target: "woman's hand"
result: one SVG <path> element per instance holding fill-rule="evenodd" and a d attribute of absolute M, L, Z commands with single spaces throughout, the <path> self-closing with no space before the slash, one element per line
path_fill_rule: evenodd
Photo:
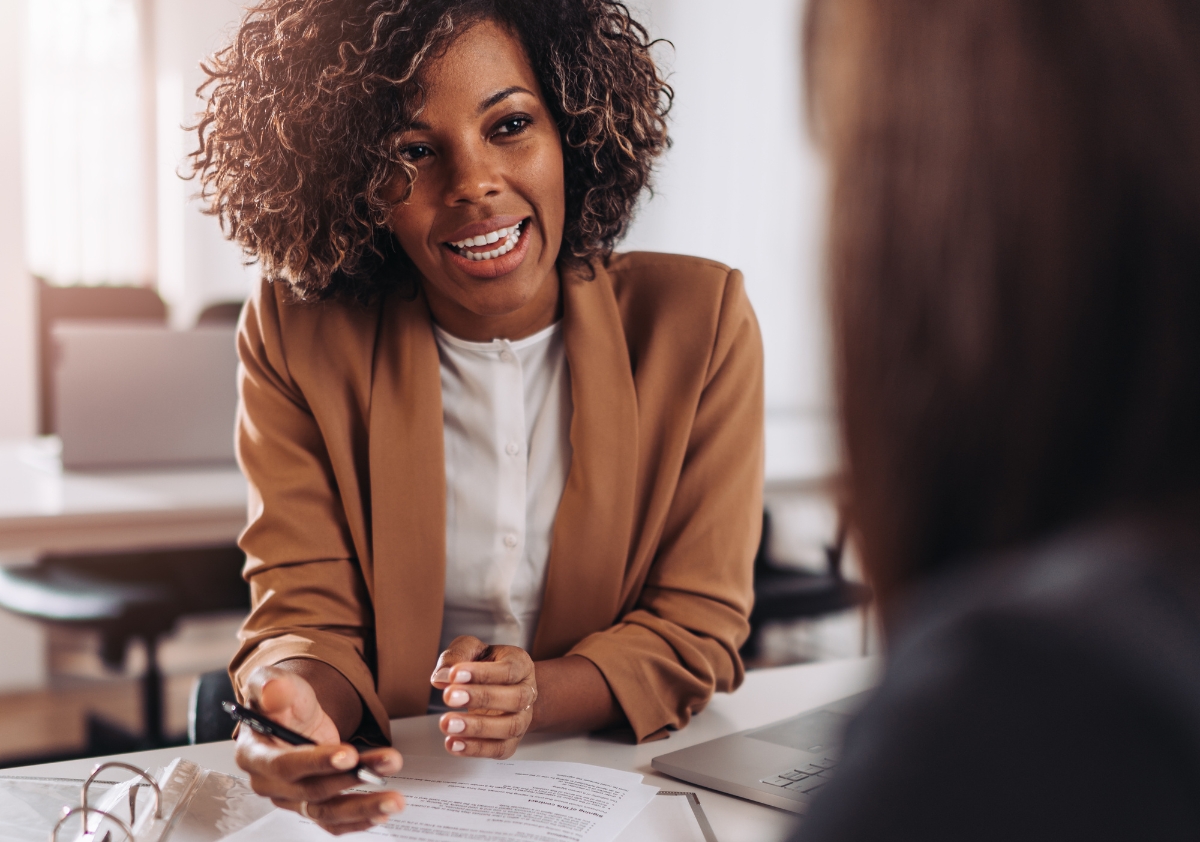
<path fill-rule="evenodd" d="M 370 829 L 402 809 L 405 801 L 397 791 L 342 794 L 346 790 L 361 784 L 352 771 L 361 759 L 355 747 L 343 743 L 333 719 L 323 709 L 311 684 L 294 671 L 275 666 L 255 670 L 246 689 L 247 705 L 280 724 L 315 740 L 316 746 L 291 746 L 273 738 L 265 737 L 244 726 L 238 730 L 236 757 L 239 767 L 248 772 L 254 792 L 270 798 L 276 806 L 305 814 L 327 831 L 337 834 Z M 393 748 L 381 748 L 361 753 L 362 761 L 381 775 L 393 774 L 401 768 L 401 755 Z"/>
<path fill-rule="evenodd" d="M 518 647 L 504 645 L 488 646 L 475 637 L 463 636 L 455 639 L 439 659 L 431 681 L 434 687 L 443 690 L 444 703 L 451 708 L 466 708 L 464 713 L 455 711 L 444 714 L 440 720 L 440 728 L 446 736 L 445 747 L 451 753 L 462 756 L 506 758 L 511 756 L 530 726 L 538 693 L 534 664 L 528 653 Z"/>

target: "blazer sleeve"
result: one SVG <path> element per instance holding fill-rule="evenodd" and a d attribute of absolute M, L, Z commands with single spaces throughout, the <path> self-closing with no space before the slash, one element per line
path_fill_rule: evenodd
<path fill-rule="evenodd" d="M 664 729 L 680 729 L 707 703 L 714 691 L 729 692 L 739 687 L 745 674 L 738 650 L 749 634 L 748 618 L 753 602 L 753 563 L 762 528 L 764 408 L 762 343 L 758 325 L 743 287 L 741 272 L 730 271 L 722 299 L 712 355 L 688 440 L 685 457 L 654 559 L 634 607 L 614 627 L 585 638 L 570 651 L 588 658 L 601 670 L 640 742 L 666 735 Z"/>
<path fill-rule="evenodd" d="M 333 666 L 352 683 L 385 736 L 388 732 L 388 716 L 377 695 L 373 673 L 373 613 L 362 571 L 357 559 L 332 466 L 319 425 L 299 386 L 288 373 L 279 305 L 272 287 L 266 283 L 245 307 L 238 336 L 240 397 L 237 430 L 237 455 L 249 485 L 248 524 L 238 543 L 248 556 L 244 574 L 251 587 L 251 611 L 239 634 L 241 645 L 229 668 L 239 695 L 249 674 L 258 667 L 298 658 L 320 660 Z"/>

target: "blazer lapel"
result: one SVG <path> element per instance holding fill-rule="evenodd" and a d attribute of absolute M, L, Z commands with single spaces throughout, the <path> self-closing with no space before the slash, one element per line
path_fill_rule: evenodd
<path fill-rule="evenodd" d="M 428 311 L 423 296 L 408 302 L 393 296 L 386 303 L 376 348 L 371 397 L 369 437 L 372 537 L 374 552 L 374 609 L 378 658 L 377 679 L 379 697 L 392 717 L 425 714 L 429 700 L 429 677 L 436 662 L 442 620 L 445 574 L 445 481 L 443 447 L 443 420 L 439 359 Z"/>
<path fill-rule="evenodd" d="M 592 281 L 575 272 L 563 272 L 564 342 L 570 376 L 573 412 L 570 428 L 572 460 L 553 529 L 545 592 L 532 654 L 535 660 L 560 657 L 587 634 L 607 628 L 616 620 L 632 533 L 638 452 L 636 391 L 624 331 L 610 277 L 599 265 Z"/>

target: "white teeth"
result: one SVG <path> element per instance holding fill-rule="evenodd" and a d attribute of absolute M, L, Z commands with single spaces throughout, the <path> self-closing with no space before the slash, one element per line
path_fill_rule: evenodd
<path fill-rule="evenodd" d="M 508 238 L 513 234 L 519 231 L 521 223 L 509 228 L 504 228 L 485 234 L 467 238 L 461 241 L 450 243 L 451 246 L 457 249 L 462 249 L 472 247 L 477 247 L 494 243 Z"/>
<path fill-rule="evenodd" d="M 515 247 L 520 238 L 520 233 L 523 222 L 516 225 L 470 238 L 457 242 L 450 243 L 462 256 L 474 261 L 490 260 L 508 253 Z M 503 244 L 498 248 L 482 253 L 471 252 L 466 249 L 472 246 L 476 247 L 496 243 L 503 239 Z"/>

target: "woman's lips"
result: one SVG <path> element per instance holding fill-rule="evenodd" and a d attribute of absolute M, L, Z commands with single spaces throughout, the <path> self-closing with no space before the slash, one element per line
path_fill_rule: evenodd
<path fill-rule="evenodd" d="M 503 240 L 481 246 L 454 247 L 448 242 L 442 244 L 448 253 L 452 263 L 467 275 L 482 279 L 493 279 L 509 273 L 521 265 L 528 251 L 532 224 L 531 218 L 526 218 L 492 230 L 520 225 L 516 241 L 506 253 L 491 258 L 481 259 L 465 256 L 462 252 L 467 250 L 476 254 L 502 250 L 508 244 Z M 463 240 L 467 239 L 467 233 L 457 234 Z M 483 235 L 483 231 L 469 236 Z"/>

